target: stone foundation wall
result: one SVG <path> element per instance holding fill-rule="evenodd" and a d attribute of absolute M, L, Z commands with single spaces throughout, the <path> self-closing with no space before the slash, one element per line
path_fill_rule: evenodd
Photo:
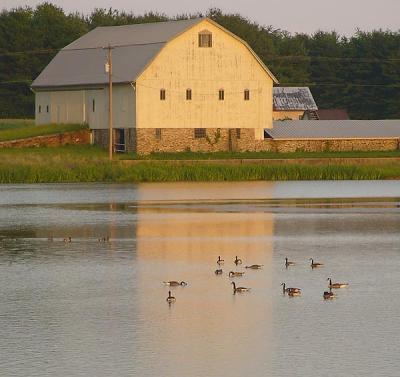
<path fill-rule="evenodd" d="M 311 139 L 307 140 L 279 140 L 267 139 L 260 141 L 255 141 L 255 151 L 268 151 L 280 153 L 286 153 L 300 151 L 308 152 L 347 151 L 390 151 L 399 149 L 400 138 L 398 139 L 337 139 L 315 140 Z"/>
<path fill-rule="evenodd" d="M 183 152 L 187 151 L 200 152 L 236 151 L 240 152 L 253 151 L 266 151 L 280 153 L 287 153 L 299 151 L 310 152 L 339 151 L 389 151 L 399 149 L 400 139 L 341 139 L 275 140 L 271 139 L 255 140 L 255 129 L 227 129 L 207 128 L 205 137 L 196 138 L 194 129 L 189 128 L 181 129 L 165 128 L 161 129 L 147 128 L 125 129 L 125 141 L 127 151 L 145 155 L 154 152 Z M 93 130 L 94 143 L 103 147 L 108 148 L 108 130 Z"/>
<path fill-rule="evenodd" d="M 82 130 L 80 131 L 67 133 L 55 135 L 49 135 L 39 136 L 23 139 L 7 141 L 0 142 L 0 148 L 9 148 L 14 147 L 14 148 L 37 147 L 45 146 L 48 147 L 54 147 L 61 146 L 69 144 L 90 144 L 90 130 Z"/>
<path fill-rule="evenodd" d="M 170 129 L 172 128 L 159 129 L 158 136 L 156 129 L 150 129 L 138 128 L 136 131 L 137 144 L 136 149 L 138 154 L 148 154 L 152 152 L 182 152 L 186 151 L 199 152 L 236 151 L 254 150 L 255 137 L 254 129 L 240 129 L 240 132 L 235 129 L 225 129 L 209 128 L 205 129 L 206 134 L 205 137 L 196 138 L 194 129 L 189 128 L 181 129 Z"/>

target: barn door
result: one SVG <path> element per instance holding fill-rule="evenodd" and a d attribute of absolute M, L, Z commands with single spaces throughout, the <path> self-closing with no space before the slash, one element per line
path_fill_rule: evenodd
<path fill-rule="evenodd" d="M 125 134 L 125 129 L 115 129 L 114 138 L 115 136 L 114 144 L 114 148 L 115 152 L 120 152 L 122 153 L 126 151 Z"/>

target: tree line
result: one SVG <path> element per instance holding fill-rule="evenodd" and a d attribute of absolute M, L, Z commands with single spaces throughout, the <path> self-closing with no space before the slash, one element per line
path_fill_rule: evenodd
<path fill-rule="evenodd" d="M 319 31 L 311 35 L 300 33 L 292 34 L 286 31 L 255 23 L 238 14 L 227 14 L 218 9 L 211 9 L 205 14 L 183 14 L 173 18 L 157 13 L 147 13 L 143 15 L 137 15 L 112 9 L 95 9 L 91 14 L 65 13 L 63 9 L 48 3 L 43 3 L 35 8 L 22 7 L 1 11 L 0 16 L 0 118 L 23 117 L 34 117 L 34 95 L 30 89 L 30 84 L 57 53 L 62 48 L 89 31 L 99 26 L 121 25 L 208 16 L 247 42 L 277 77 L 282 86 L 309 86 L 320 108 L 346 108 L 353 119 L 400 119 L 400 31 L 379 30 L 370 32 L 356 31 L 352 37 L 344 37 L 335 32 Z"/>

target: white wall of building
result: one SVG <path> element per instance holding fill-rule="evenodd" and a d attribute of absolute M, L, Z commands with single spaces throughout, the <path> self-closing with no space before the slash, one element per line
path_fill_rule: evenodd
<path fill-rule="evenodd" d="M 101 89 L 67 90 L 51 91 L 40 91 L 36 92 L 35 101 L 35 114 L 36 124 L 87 123 L 91 129 L 104 129 L 108 128 L 108 87 Z M 136 108 L 135 91 L 131 85 L 115 85 L 113 88 L 113 122 L 114 128 L 131 128 L 135 127 L 136 121 Z"/>

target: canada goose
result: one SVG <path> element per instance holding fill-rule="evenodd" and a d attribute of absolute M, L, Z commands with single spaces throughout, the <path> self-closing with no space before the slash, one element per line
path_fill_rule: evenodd
<path fill-rule="evenodd" d="M 330 299 L 332 299 L 336 297 L 336 296 L 331 290 L 331 288 L 329 292 L 328 291 L 324 291 L 323 296 L 323 297 L 325 300 Z"/>
<path fill-rule="evenodd" d="M 215 272 L 216 275 L 220 275 L 224 272 L 223 271 L 222 269 L 219 269 L 215 270 Z"/>
<path fill-rule="evenodd" d="M 65 243 L 71 243 L 72 242 L 72 238 L 70 237 L 66 238 L 64 238 L 63 241 Z"/>
<path fill-rule="evenodd" d="M 217 264 L 219 264 L 219 265 L 224 263 L 224 260 L 220 258 L 222 257 L 218 256 Z"/>
<path fill-rule="evenodd" d="M 246 266 L 245 267 L 245 268 L 254 269 L 260 269 L 264 266 L 263 265 L 253 264 L 254 265 Z"/>
<path fill-rule="evenodd" d="M 188 284 L 187 282 L 181 281 L 182 282 L 174 281 L 163 281 L 164 284 L 170 286 L 187 286 Z"/>
<path fill-rule="evenodd" d="M 171 295 L 171 291 L 167 292 L 169 293 L 168 298 L 167 296 L 166 300 L 168 303 L 172 303 L 176 301 L 176 298 L 172 296 Z"/>
<path fill-rule="evenodd" d="M 109 236 L 105 237 L 103 237 L 98 239 L 98 242 L 109 242 Z"/>
<path fill-rule="evenodd" d="M 301 296 L 301 291 L 289 291 L 288 294 L 288 296 L 292 297 Z"/>
<path fill-rule="evenodd" d="M 296 293 L 300 293 L 302 289 L 294 287 L 290 287 L 286 288 L 286 284 L 284 283 L 282 283 L 281 286 L 283 286 L 283 294 L 292 292 Z"/>
<path fill-rule="evenodd" d="M 241 277 L 246 273 L 244 272 L 238 272 L 230 271 L 229 273 L 229 277 Z"/>
<path fill-rule="evenodd" d="M 295 262 L 289 261 L 288 258 L 285 258 L 285 264 L 286 268 L 290 266 L 296 265 L 295 264 Z"/>
<path fill-rule="evenodd" d="M 250 291 L 250 288 L 242 287 L 236 287 L 236 286 L 235 282 L 230 283 L 233 285 L 233 293 L 235 294 L 237 292 L 242 293 L 240 292 L 245 292 Z"/>
<path fill-rule="evenodd" d="M 314 268 L 321 267 L 325 265 L 323 263 L 319 263 L 315 262 L 314 264 L 314 260 L 312 258 L 308 259 L 311 261 L 311 267 Z"/>
<path fill-rule="evenodd" d="M 236 256 L 234 261 L 235 265 L 242 264 L 242 260 L 237 257 L 239 256 Z"/>
<path fill-rule="evenodd" d="M 328 287 L 331 288 L 337 289 L 349 287 L 347 286 L 350 284 L 346 283 L 332 283 L 331 277 L 326 280 L 330 282 L 329 283 Z"/>

